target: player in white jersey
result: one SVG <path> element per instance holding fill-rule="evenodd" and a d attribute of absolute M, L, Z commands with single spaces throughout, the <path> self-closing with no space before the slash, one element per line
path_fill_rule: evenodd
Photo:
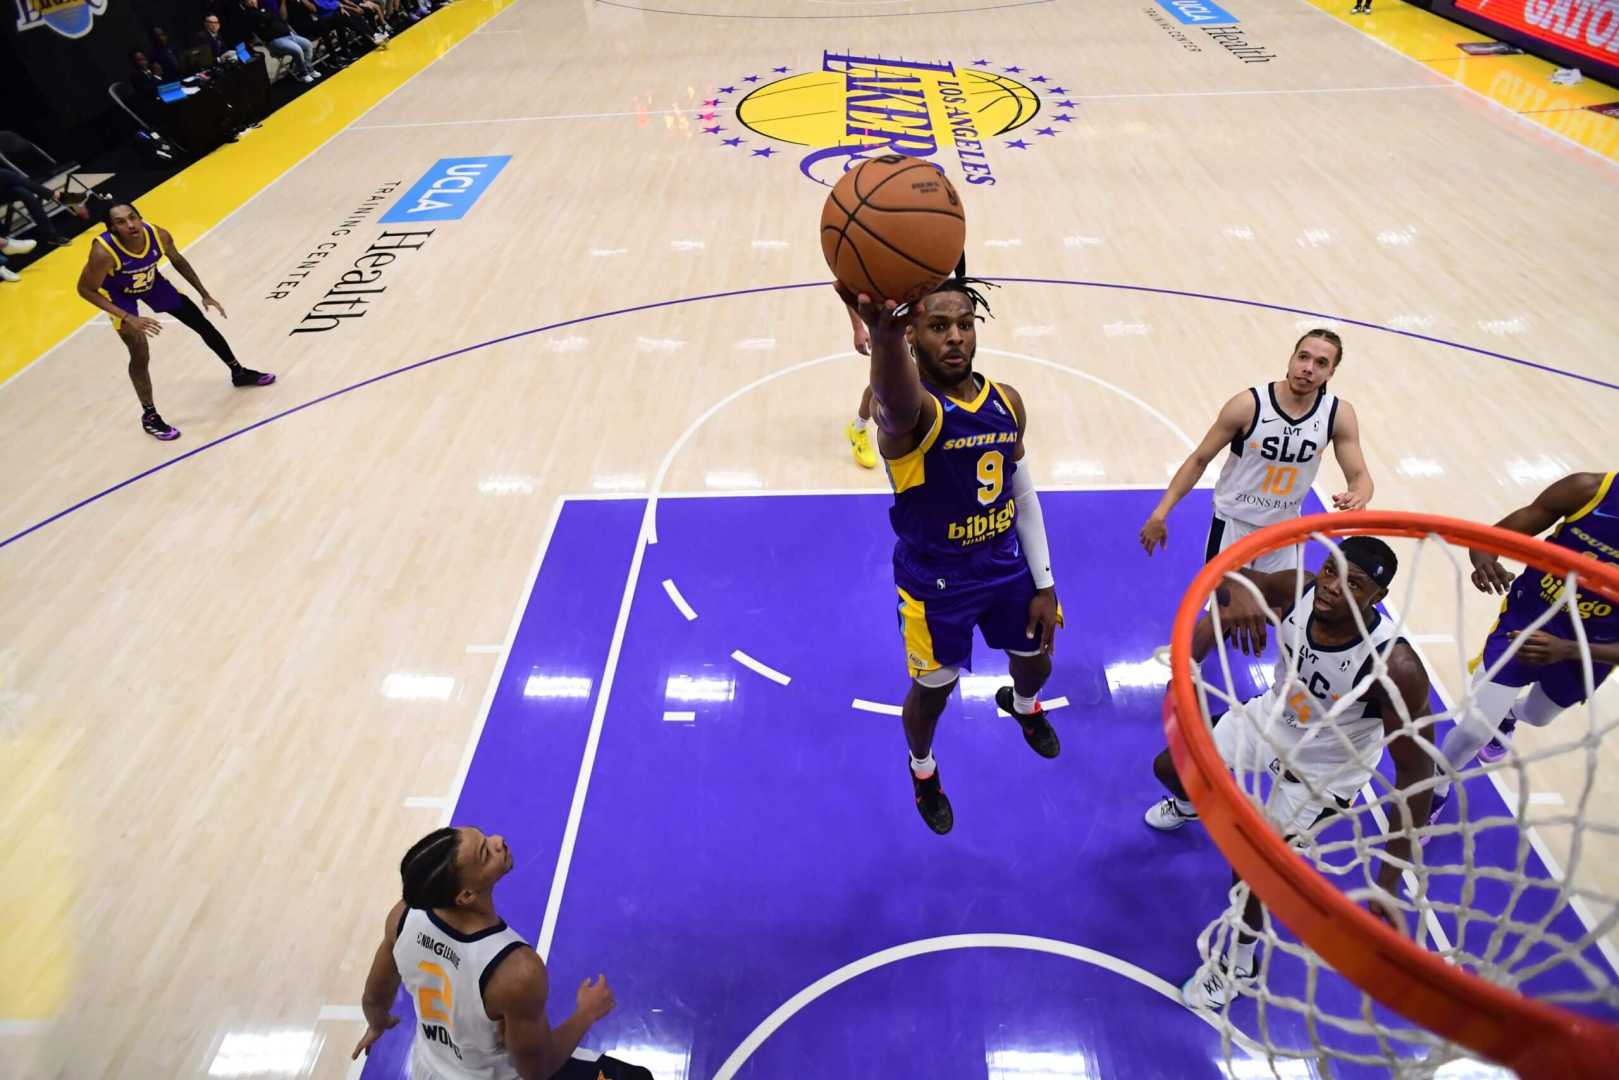
<path fill-rule="evenodd" d="M 583 982 L 577 993 L 577 1011 L 555 1030 L 549 1027 L 545 1011 L 549 988 L 545 965 L 531 947 L 496 914 L 492 898 L 493 887 L 512 867 L 512 854 L 502 838 L 466 827 L 438 829 L 413 845 L 400 863 L 404 898 L 391 908 L 366 981 L 362 1004 L 369 1027 L 352 1054 L 356 1059 L 399 1020 L 388 1012 L 402 981 L 415 1005 L 417 1024 L 411 1054 L 410 1080 L 547 1080 L 562 1070 L 590 1026 L 614 1008 L 613 994 L 602 976 Z"/>
<path fill-rule="evenodd" d="M 1271 689 L 1216 718 L 1212 736 L 1224 760 L 1238 775 L 1245 790 L 1256 790 L 1253 774 L 1269 773 L 1271 783 L 1263 812 L 1284 837 L 1299 838 L 1336 810 L 1347 809 L 1379 763 L 1386 740 L 1395 766 L 1394 786 L 1407 792 L 1413 821 L 1426 822 L 1431 791 L 1414 789 L 1433 776 L 1434 762 L 1412 735 L 1406 721 L 1428 716 L 1430 687 L 1427 673 L 1408 642 L 1395 638 L 1393 623 L 1376 610 L 1398 567 L 1394 552 L 1380 538 L 1357 536 L 1339 542 L 1343 563 L 1330 554 L 1316 575 L 1304 573 L 1305 586 L 1295 607 L 1298 571 L 1244 572 L 1280 617 L 1279 656 Z M 1221 589 L 1221 618 L 1240 646 L 1257 653 L 1263 649 L 1267 617 L 1245 588 L 1230 583 Z M 1146 811 L 1145 823 L 1161 832 L 1177 829 L 1198 817 L 1166 749 L 1154 760 L 1154 773 L 1170 794 Z M 1401 864 L 1411 862 L 1410 841 L 1397 799 L 1389 807 L 1390 827 L 1376 884 L 1392 897 Z M 1247 978 L 1255 969 L 1254 953 L 1261 916 L 1259 900 L 1250 894 L 1242 921 L 1254 933 L 1239 933 L 1225 962 L 1235 978 Z M 1182 1000 L 1190 1007 L 1219 1008 L 1226 1002 L 1226 981 L 1220 972 L 1201 967 L 1182 987 Z M 1194 634 L 1193 656 L 1200 663 L 1214 645 L 1213 620 L 1205 613 Z M 1373 912 L 1398 927 L 1395 909 L 1373 902 Z M 1380 656 L 1388 677 L 1361 685 L 1372 673 Z M 1423 725 L 1420 734 L 1431 742 L 1431 725 Z"/>
<path fill-rule="evenodd" d="M 1352 406 L 1326 388 L 1342 361 L 1342 341 L 1332 330 L 1319 328 L 1308 331 L 1295 345 L 1283 380 L 1244 389 L 1223 406 L 1213 426 L 1176 472 L 1166 492 L 1141 529 L 1140 541 L 1150 556 L 1157 545 L 1167 545 L 1167 515 L 1194 486 L 1223 447 L 1230 450 L 1215 487 L 1213 519 L 1206 539 L 1206 560 L 1257 529 L 1299 516 L 1300 507 L 1318 472 L 1325 447 L 1330 443 L 1348 484 L 1347 490 L 1331 497 L 1336 510 L 1364 509 L 1374 490 L 1359 441 L 1358 419 Z M 1269 572 L 1294 568 L 1298 549 L 1289 546 L 1263 555 L 1251 568 Z"/>

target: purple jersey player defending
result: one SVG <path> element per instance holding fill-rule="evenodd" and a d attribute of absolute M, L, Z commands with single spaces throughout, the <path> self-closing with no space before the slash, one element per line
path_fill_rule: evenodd
<path fill-rule="evenodd" d="M 1448 733 L 1441 748 L 1452 767 L 1463 768 L 1482 747 L 1481 759 L 1491 763 L 1507 753 L 1501 739 L 1509 735 L 1519 720 L 1541 727 L 1586 697 L 1581 658 L 1571 618 L 1565 609 L 1524 639 L 1515 655 L 1486 682 L 1480 681 L 1513 642 L 1548 607 L 1563 601 L 1564 577 L 1527 567 L 1513 580 L 1493 554 L 1474 550 L 1472 581 L 1481 591 L 1507 594 L 1498 617 L 1474 666 L 1476 709 Z M 1555 526 L 1547 541 L 1596 560 L 1619 565 L 1619 472 L 1571 474 L 1548 487 L 1529 505 L 1516 510 L 1497 523 L 1499 527 L 1533 536 Z M 1600 598 L 1576 599 L 1575 603 L 1592 658 L 1593 686 L 1600 685 L 1619 661 L 1619 610 Z M 1437 818 L 1451 787 L 1447 782 L 1437 787 L 1432 817 Z"/>
<path fill-rule="evenodd" d="M 931 752 L 934 731 L 960 672 L 970 664 L 973 627 L 977 626 L 989 647 L 1007 651 L 1013 685 L 998 690 L 996 704 L 1020 723 L 1027 743 L 1046 759 L 1059 755 L 1059 741 L 1035 698 L 1050 674 L 1053 642 L 1061 621 L 1038 498 L 1026 469 L 1020 468 L 1027 417 L 1020 394 L 973 371 L 978 306 L 985 305 L 970 279 L 951 278 L 902 315 L 890 301 L 881 309 L 867 296 L 845 297 L 869 328 L 871 349 L 870 383 L 879 445 L 896 497 L 889 515 L 898 538 L 893 557 L 899 616 L 912 681 L 902 709 L 916 804 L 926 823 L 939 835 L 950 831 L 954 817 Z"/>
<path fill-rule="evenodd" d="M 239 388 L 272 384 L 276 377 L 240 366 L 225 340 L 194 303 L 163 277 L 157 266 L 165 256 L 201 296 L 205 307 L 211 307 L 224 316 L 224 308 L 210 295 L 187 260 L 177 252 L 171 235 L 164 229 L 144 222 L 133 204 L 115 204 L 106 211 L 107 230 L 93 239 L 89 259 L 79 279 L 78 292 L 82 297 L 112 317 L 114 327 L 129 349 L 129 376 L 143 409 L 142 426 L 147 433 L 163 441 L 178 438 L 181 432 L 161 419 L 153 403 L 147 338 L 160 334 L 163 325 L 156 319 L 139 315 L 139 303 L 144 301 L 151 311 L 168 313 L 199 335 L 230 369 L 232 383 Z"/>

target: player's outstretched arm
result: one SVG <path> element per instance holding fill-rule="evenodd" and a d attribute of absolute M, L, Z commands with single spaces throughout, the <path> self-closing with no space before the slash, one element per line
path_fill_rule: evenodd
<path fill-rule="evenodd" d="M 189 262 L 178 251 L 174 244 L 172 236 L 168 231 L 160 227 L 156 227 L 161 249 L 174 267 L 199 294 L 203 301 L 204 308 L 213 307 L 222 317 L 226 315 L 225 310 L 210 294 Z"/>
<path fill-rule="evenodd" d="M 1430 687 L 1428 673 L 1412 648 L 1402 641 L 1396 644 L 1388 655 L 1387 669 L 1394 693 L 1385 685 L 1375 685 L 1370 692 L 1378 694 L 1387 702 L 1383 710 L 1385 732 L 1393 737 L 1388 748 L 1395 767 L 1394 787 L 1405 793 L 1412 823 L 1427 823 L 1430 813 L 1432 790 L 1411 790 L 1434 775 L 1434 759 L 1418 740 L 1433 743 L 1432 722 L 1420 723 L 1429 715 Z M 1377 874 L 1377 887 L 1395 896 L 1403 865 L 1410 865 L 1412 840 L 1399 799 L 1388 802 L 1389 831 L 1385 851 L 1387 856 Z M 1375 900 L 1370 906 L 1374 914 L 1403 932 L 1403 921 L 1395 910 Z"/>
<path fill-rule="evenodd" d="M 1600 489 L 1604 474 L 1591 472 L 1569 474 L 1544 489 L 1532 503 L 1513 511 L 1496 523 L 1497 527 L 1531 536 L 1539 536 L 1564 518 L 1576 513 L 1595 499 Z M 1510 589 L 1512 578 L 1493 553 L 1472 549 L 1470 555 L 1474 570 L 1471 581 L 1482 592 L 1504 594 Z"/>
<path fill-rule="evenodd" d="M 531 948 L 518 948 L 503 960 L 490 979 L 484 993 L 485 1012 L 500 1024 L 509 1060 L 523 1080 L 547 1080 L 564 1066 L 589 1028 L 613 1009 L 615 1002 L 604 977 L 583 981 L 578 992 L 576 1012 L 554 1030 L 548 1024 L 545 1012 L 549 986 L 544 964 Z"/>
<path fill-rule="evenodd" d="M 1360 441 L 1358 417 L 1350 403 L 1340 400 L 1337 416 L 1334 423 L 1333 442 L 1335 456 L 1346 480 L 1347 490 L 1332 496 L 1334 508 L 1340 511 L 1360 510 L 1368 505 L 1373 493 L 1374 485 L 1367 467 Z"/>
<path fill-rule="evenodd" d="M 399 1018 L 389 1011 L 401 981 L 393 955 L 396 933 L 406 907 L 402 899 L 391 908 L 386 919 L 383 937 L 375 953 L 367 975 L 361 1001 L 368 1028 L 353 1051 L 350 1059 L 358 1059 L 362 1053 L 368 1054 L 370 1048 L 385 1031 L 399 1024 Z"/>
<path fill-rule="evenodd" d="M 1303 587 L 1313 580 L 1313 573 L 1306 572 L 1301 576 L 1293 570 L 1262 572 L 1244 569 L 1239 574 L 1255 587 L 1251 589 L 1228 577 L 1216 590 L 1222 632 L 1243 653 L 1258 657 L 1265 649 L 1269 623 L 1275 614 L 1293 605 Z M 1205 612 L 1194 629 L 1192 652 L 1195 661 L 1201 662 L 1212 649 L 1215 641 L 1214 621 L 1211 613 Z"/>
<path fill-rule="evenodd" d="M 1209 465 L 1221 450 L 1251 427 L 1255 418 L 1256 406 L 1252 393 L 1245 391 L 1230 399 L 1222 408 L 1216 420 L 1202 440 L 1175 473 L 1163 496 L 1140 530 L 1140 542 L 1149 555 L 1160 545 L 1167 546 L 1167 515 L 1180 500 L 1195 487 Z"/>
<path fill-rule="evenodd" d="M 909 316 L 897 314 L 897 304 L 891 300 L 879 303 L 866 294 L 855 296 L 839 285 L 839 295 L 855 309 L 866 326 L 870 337 L 870 383 L 873 393 L 872 414 L 879 430 L 879 448 L 886 457 L 899 457 L 914 448 L 917 433 L 925 421 L 930 423 L 933 415 L 927 412 L 931 399 L 922 386 L 917 368 L 909 353 L 905 339 Z"/>

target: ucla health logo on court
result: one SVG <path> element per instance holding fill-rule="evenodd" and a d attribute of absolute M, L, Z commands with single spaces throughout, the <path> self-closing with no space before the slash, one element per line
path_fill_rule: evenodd
<path fill-rule="evenodd" d="M 407 262 L 434 238 L 437 224 L 463 219 L 510 161 L 510 155 L 439 159 L 374 221 L 384 228 L 357 257 L 353 258 L 289 333 L 293 334 L 326 333 L 361 319 L 380 301 L 394 277 L 402 272 L 401 259 Z M 278 301 L 287 298 L 310 279 L 332 281 L 326 275 L 342 263 L 331 258 L 383 203 L 398 189 L 402 181 L 390 181 L 379 186 L 291 270 L 285 272 L 265 298 Z"/>
<path fill-rule="evenodd" d="M 720 150 L 751 159 L 795 158 L 801 174 L 828 187 L 861 160 L 891 153 L 931 160 L 976 186 L 997 184 L 996 166 L 1009 155 L 1028 152 L 1063 135 L 1075 119 L 1076 102 L 1063 98 L 1069 92 L 1053 75 L 1016 65 L 1001 65 L 982 57 L 963 65 L 949 60 L 920 60 L 824 52 L 817 69 L 798 71 L 783 65 L 744 75 L 702 103 L 701 130 Z M 1036 125 L 1044 106 L 1054 111 Z"/>
<path fill-rule="evenodd" d="M 96 16 L 103 14 L 107 8 L 108 0 L 15 0 L 17 11 L 17 30 L 22 31 L 42 27 L 46 27 L 65 37 L 76 38 L 84 36 L 91 30 Z"/>

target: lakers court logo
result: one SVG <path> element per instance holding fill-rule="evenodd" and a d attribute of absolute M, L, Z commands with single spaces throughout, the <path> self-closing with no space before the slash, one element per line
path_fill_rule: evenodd
<path fill-rule="evenodd" d="M 1028 151 L 1061 135 L 1075 120 L 1073 100 L 1057 100 L 1069 91 L 1051 76 L 1013 65 L 997 66 L 985 57 L 966 63 L 838 53 L 824 51 L 818 69 L 796 72 L 784 65 L 744 76 L 731 85 L 718 87 L 699 115 L 701 130 L 722 148 L 762 159 L 793 155 L 803 176 L 829 187 L 859 161 L 892 153 L 927 159 L 975 186 L 997 184 L 996 166 L 1008 154 Z"/>
<path fill-rule="evenodd" d="M 64 37 L 77 38 L 86 35 L 92 28 L 95 17 L 106 12 L 108 0 L 15 0 L 17 12 L 17 29 L 22 31 L 46 26 Z"/>

